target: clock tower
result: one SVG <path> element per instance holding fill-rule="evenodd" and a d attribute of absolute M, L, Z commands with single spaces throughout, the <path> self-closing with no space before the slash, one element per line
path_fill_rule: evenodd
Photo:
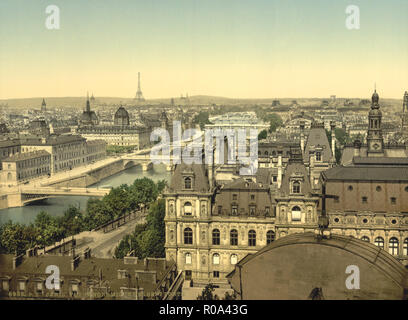
<path fill-rule="evenodd" d="M 382 112 L 380 111 L 379 100 L 379 96 L 375 90 L 374 94 L 372 96 L 372 101 L 371 108 L 369 112 L 368 120 L 369 122 L 368 126 L 367 145 L 368 149 L 367 150 L 368 156 L 384 156 L 383 145 L 383 139 L 381 126 L 382 116 Z"/>

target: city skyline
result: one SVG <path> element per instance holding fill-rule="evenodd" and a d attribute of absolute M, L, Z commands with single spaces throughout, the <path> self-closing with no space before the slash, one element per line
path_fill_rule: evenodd
<path fill-rule="evenodd" d="M 360 8 L 361 26 L 360 30 L 348 30 L 345 26 L 347 1 L 326 2 L 318 1 L 260 1 L 250 4 L 244 1 L 226 1 L 219 3 L 212 1 L 162 1 L 155 3 L 123 1 L 114 4 L 107 2 L 53 1 L 60 9 L 60 30 L 47 30 L 45 26 L 47 2 L 27 3 L 20 1 L 5 1 L 0 4 L 0 38 L 4 47 L 10 49 L 0 51 L 0 99 L 12 99 L 36 97 L 73 97 L 84 96 L 84 90 L 89 90 L 97 96 L 134 98 L 137 90 L 137 73 L 141 72 L 141 88 L 146 100 L 177 97 L 181 94 L 214 96 L 241 99 L 260 99 L 298 97 L 306 98 L 327 97 L 334 94 L 340 97 L 367 97 L 376 83 L 383 99 L 391 98 L 400 99 L 408 86 L 408 42 L 407 37 L 408 23 L 403 13 L 408 11 L 408 3 L 400 0 L 386 2 L 361 0 L 352 3 Z"/>

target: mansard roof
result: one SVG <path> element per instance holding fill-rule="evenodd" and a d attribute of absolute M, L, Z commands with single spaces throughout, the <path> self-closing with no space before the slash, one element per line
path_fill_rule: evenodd
<path fill-rule="evenodd" d="M 332 158 L 333 154 L 327 137 L 325 129 L 322 127 L 312 127 L 308 134 L 307 141 L 305 147 L 305 155 L 306 161 L 309 157 L 309 151 L 310 151 L 312 147 L 322 147 L 323 151 L 322 152 L 322 161 L 325 162 L 329 162 Z"/>
<path fill-rule="evenodd" d="M 174 173 L 171 178 L 170 186 L 168 192 L 187 192 L 189 193 L 194 192 L 206 192 L 210 191 L 208 178 L 206 169 L 204 164 L 187 164 L 183 162 L 176 165 Z M 184 185 L 184 180 L 188 175 L 193 177 L 192 189 L 185 190 Z"/>

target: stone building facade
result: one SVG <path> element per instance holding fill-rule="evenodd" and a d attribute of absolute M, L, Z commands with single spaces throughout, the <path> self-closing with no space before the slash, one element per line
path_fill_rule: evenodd
<path fill-rule="evenodd" d="M 0 175 L 2 183 L 6 185 L 12 185 L 40 177 L 50 175 L 51 161 L 51 155 L 47 151 L 43 150 L 24 153 L 19 153 L 7 158 L 2 160 L 3 169 Z"/>

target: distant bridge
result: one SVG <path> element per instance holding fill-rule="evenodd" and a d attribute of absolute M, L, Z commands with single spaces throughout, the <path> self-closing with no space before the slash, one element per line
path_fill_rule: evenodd
<path fill-rule="evenodd" d="M 64 196 L 83 196 L 102 197 L 110 192 L 110 188 L 91 188 L 69 187 L 22 187 L 20 191 L 20 203 L 15 203 L 18 202 L 18 197 L 13 201 L 16 206 L 20 206 L 28 204 L 28 203 L 53 197 Z"/>

